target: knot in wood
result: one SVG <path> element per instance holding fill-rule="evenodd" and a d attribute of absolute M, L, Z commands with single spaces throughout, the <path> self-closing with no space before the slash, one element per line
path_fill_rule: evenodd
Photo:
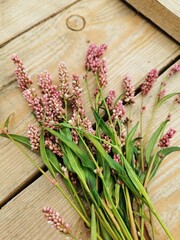
<path fill-rule="evenodd" d="M 68 17 L 66 21 L 66 24 L 68 28 L 74 31 L 80 31 L 84 28 L 86 23 L 84 18 L 82 16 L 76 15 L 72 15 Z"/>

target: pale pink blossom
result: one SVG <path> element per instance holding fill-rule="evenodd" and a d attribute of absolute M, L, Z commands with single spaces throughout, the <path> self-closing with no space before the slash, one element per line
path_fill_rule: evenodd
<path fill-rule="evenodd" d="M 32 83 L 32 80 L 28 74 L 23 64 L 23 63 L 18 56 L 14 54 L 12 57 L 12 59 L 14 63 L 16 66 L 15 72 L 16 76 L 16 79 L 19 87 L 22 91 L 29 88 L 29 87 Z"/>
<path fill-rule="evenodd" d="M 170 143 L 170 139 L 173 137 L 176 132 L 177 131 L 171 128 L 170 129 L 165 135 L 164 133 L 164 135 L 160 140 L 158 146 L 162 148 L 164 148 L 169 147 Z"/>
<path fill-rule="evenodd" d="M 126 76 L 123 80 L 123 87 L 125 91 L 125 95 L 124 100 L 126 103 L 134 103 L 135 88 L 133 87 L 130 77 Z"/>
<path fill-rule="evenodd" d="M 157 79 L 159 75 L 159 73 L 157 69 L 152 69 L 148 74 L 143 83 L 141 87 L 141 92 L 143 96 L 147 95 L 151 89 L 152 89 L 153 85 Z"/>
<path fill-rule="evenodd" d="M 44 207 L 42 210 L 42 211 L 44 214 L 44 216 L 47 220 L 50 225 L 54 228 L 66 234 L 71 234 L 71 232 L 69 224 L 66 223 L 62 218 L 59 213 L 51 209 L 53 208 L 49 207 Z"/>
<path fill-rule="evenodd" d="M 175 65 L 171 67 L 170 72 L 169 71 L 168 76 L 171 76 L 180 71 L 180 63 L 176 63 Z"/>

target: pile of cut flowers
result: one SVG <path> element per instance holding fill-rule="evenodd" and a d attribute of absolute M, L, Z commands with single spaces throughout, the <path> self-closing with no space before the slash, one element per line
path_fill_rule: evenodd
<path fill-rule="evenodd" d="M 133 107 L 135 100 L 135 89 L 132 84 L 131 78 L 127 76 L 122 81 L 124 92 L 118 97 L 112 89 L 106 97 L 105 90 L 107 83 L 107 68 L 106 60 L 102 57 L 107 47 L 105 44 L 98 46 L 91 44 L 87 53 L 83 78 L 87 89 L 81 89 L 79 75 L 74 74 L 71 78 L 72 83 L 70 87 L 70 78 L 65 64 L 61 62 L 59 66 L 59 85 L 54 85 L 51 76 L 48 71 L 38 74 L 37 81 L 41 94 L 31 87 L 33 82 L 26 70 L 23 63 L 16 54 L 11 57 L 16 67 L 15 73 L 18 85 L 24 97 L 33 110 L 33 114 L 38 124 L 28 126 L 28 137 L 8 133 L 9 116 L 0 135 L 8 138 L 15 144 L 28 156 L 21 147 L 19 143 L 39 153 L 51 176 L 39 166 L 29 157 L 31 161 L 64 196 L 77 212 L 84 222 L 86 227 L 90 229 L 90 240 L 130 240 L 147 239 L 147 233 L 146 222 L 151 227 L 152 239 L 156 239 L 152 218 L 156 218 L 169 238 L 173 239 L 171 234 L 159 216 L 148 194 L 147 189 L 148 184 L 155 175 L 162 161 L 168 154 L 180 150 L 179 146 L 170 146 L 170 140 L 176 132 L 172 127 L 168 131 L 164 130 L 170 120 L 170 113 L 154 132 L 142 133 L 142 121 L 144 109 L 143 100 L 150 92 L 159 75 L 157 70 L 153 69 L 149 72 L 140 88 L 142 97 L 141 110 L 139 114 L 139 121 L 133 127 L 130 115 L 126 109 L 126 105 Z M 71 228 L 62 218 L 59 214 L 50 207 L 44 207 L 42 211 L 45 217 L 53 227 L 73 239 L 78 239 L 78 236 L 74 236 Z M 180 70 L 180 64 L 175 64 L 161 84 L 158 95 L 155 99 L 154 111 L 168 99 L 173 98 L 174 104 L 179 103 L 180 93 L 165 94 L 165 86 L 167 81 Z M 87 116 L 82 99 L 82 91 L 87 91 L 94 120 L 92 123 Z M 73 198 L 73 202 L 60 186 L 57 179 L 59 174 L 61 176 Z M 94 90 L 93 100 L 88 83 L 93 76 L 97 86 Z M 153 123 L 153 115 L 149 121 Z"/>

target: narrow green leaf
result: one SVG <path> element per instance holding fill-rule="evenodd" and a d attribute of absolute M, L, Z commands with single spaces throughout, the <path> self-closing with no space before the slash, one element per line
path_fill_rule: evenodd
<path fill-rule="evenodd" d="M 97 240 L 97 228 L 96 230 L 97 226 L 96 228 L 96 222 L 95 211 L 93 203 L 91 206 L 91 240 Z"/>
<path fill-rule="evenodd" d="M 49 159 L 47 155 L 46 150 L 44 143 L 44 130 L 43 127 L 41 131 L 40 142 L 40 152 L 42 159 L 44 163 L 47 167 L 53 177 L 55 178 L 55 174 L 54 170 L 49 161 Z"/>
<path fill-rule="evenodd" d="M 156 143 L 158 138 L 164 129 L 168 121 L 164 121 L 166 122 L 163 122 L 160 126 L 154 133 L 150 139 L 146 147 L 146 152 L 145 154 L 147 163 L 149 162 L 152 152 L 153 149 Z"/>
<path fill-rule="evenodd" d="M 132 139 L 137 129 L 139 123 L 137 123 L 132 129 L 129 133 L 126 139 L 126 145 L 125 143 L 126 149 L 126 158 L 129 163 L 131 163 L 133 158 L 133 149 L 134 151 L 133 146 Z"/>
<path fill-rule="evenodd" d="M 93 109 L 93 113 L 98 126 L 100 127 L 105 134 L 111 138 L 112 141 L 114 138 L 114 133 L 112 129 L 107 125 L 99 114 Z"/>
<path fill-rule="evenodd" d="M 155 163 L 154 161 L 153 169 L 150 176 L 150 179 L 152 179 L 155 175 L 161 163 L 164 159 L 165 157 L 171 153 L 176 151 L 180 151 L 180 147 L 170 147 L 163 149 L 158 152 L 156 156 Z M 162 156 L 162 158 L 159 157 L 159 154 L 163 155 Z"/>
<path fill-rule="evenodd" d="M 172 93 L 165 96 L 157 103 L 157 107 L 160 107 L 165 101 L 174 96 L 180 94 L 180 92 L 175 92 L 177 93 Z"/>
<path fill-rule="evenodd" d="M 4 124 L 4 128 L 5 128 L 9 129 L 8 128 L 10 117 L 14 114 L 12 113 L 11 113 L 6 120 Z"/>
<path fill-rule="evenodd" d="M 0 134 L 0 136 L 7 138 L 9 138 L 8 135 L 15 141 L 16 141 L 24 145 L 30 149 L 31 149 L 31 147 L 30 143 L 29 138 L 28 138 L 24 136 L 13 134 L 7 134 L 9 135 L 4 134 Z"/>
<path fill-rule="evenodd" d="M 59 173 L 63 173 L 62 172 L 59 161 L 58 160 L 55 154 L 51 152 L 51 150 L 47 148 L 46 149 L 47 156 L 48 158 L 50 163 L 53 167 L 55 172 Z"/>

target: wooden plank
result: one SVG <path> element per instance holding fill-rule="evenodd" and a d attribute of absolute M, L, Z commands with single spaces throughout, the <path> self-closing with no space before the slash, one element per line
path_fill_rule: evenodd
<path fill-rule="evenodd" d="M 139 1 L 135 0 L 124 0 L 128 3 L 131 4 L 134 8 L 140 12 L 157 25 L 164 31 L 166 32 L 172 37 L 180 43 L 180 4 L 179 0 L 170 0 L 172 1 L 166 0 L 143 0 Z"/>
<path fill-rule="evenodd" d="M 42 207 L 49 205 L 60 212 L 64 218 L 72 227 L 76 235 L 78 230 L 78 232 L 82 232 L 82 237 L 77 239 L 89 239 L 87 230 L 84 229 L 82 223 L 74 212 L 72 208 L 63 197 L 58 194 L 57 190 L 50 185 L 44 177 L 41 177 L 22 192 L 5 206 L 1 210 L 0 223 L 1 221 L 1 235 L 4 240 L 14 239 L 18 240 L 27 239 L 40 239 L 43 235 L 43 239 L 60 239 L 65 240 L 66 238 L 62 236 L 56 231 L 49 228 L 42 216 L 41 211 Z M 179 190 L 178 163 L 178 154 L 176 153 L 166 158 L 156 176 L 149 185 L 149 191 L 156 208 L 172 234 L 175 240 L 179 240 L 179 220 L 178 212 Z M 149 97 L 145 101 L 147 109 L 144 114 L 144 128 L 147 127 L 148 121 L 152 113 L 152 106 L 155 95 L 158 91 L 161 80 L 166 76 L 167 72 L 160 76 Z M 179 143 L 180 135 L 180 127 L 177 116 L 180 114 L 180 108 L 176 105 L 173 111 L 172 120 L 169 126 L 174 128 L 178 131 L 172 140 L 172 144 L 176 145 Z M 154 129 L 160 124 L 164 117 L 165 118 L 169 108 L 172 104 L 172 100 L 170 100 L 166 103 L 166 107 L 159 108 L 154 124 L 153 123 Z M 180 84 L 179 80 L 180 74 L 175 74 L 167 84 L 166 88 L 168 93 L 180 90 Z M 139 105 L 141 102 L 141 97 L 139 94 L 136 98 L 136 102 L 132 109 L 133 123 L 136 123 L 139 110 Z M 161 228 L 157 224 L 156 226 L 157 240 L 163 240 L 167 239 Z M 65 189 L 64 185 L 62 184 L 63 189 Z"/>
<path fill-rule="evenodd" d="M 37 24 L 40 22 L 44 21 L 62 11 L 73 3 L 78 2 L 74 0 L 60 0 L 62 1 L 54 0 L 50 0 L 38 1 L 34 0 L 30 1 L 16 0 L 12 1 L 8 0 L 6 1 L 1 1 L 0 5 L 1 17 L 1 26 L 0 33 L 1 37 L 0 41 L 0 45 L 5 43 L 16 37 L 18 35 Z"/>
<path fill-rule="evenodd" d="M 90 5 L 88 0 L 87 0 L 78 3 L 62 13 L 32 29 L 32 30 L 15 39 L 2 48 L 2 63 L 3 75 L 0 84 L 0 101 L 1 105 L 0 114 L 0 121 L 2 124 L 12 111 L 16 114 L 12 118 L 10 131 L 15 133 L 22 134 L 26 132 L 27 124 L 34 121 L 32 116 L 28 107 L 16 85 L 13 72 L 14 67 L 10 60 L 11 53 L 16 53 L 25 61 L 25 66 L 29 66 L 29 71 L 34 80 L 36 79 L 35 75 L 44 69 L 49 69 L 57 83 L 58 75 L 57 67 L 59 60 L 65 61 L 69 67 L 71 73 L 82 73 L 84 60 L 89 43 L 87 41 L 98 43 L 104 42 L 110 45 L 106 55 L 108 60 L 109 72 L 109 84 L 106 93 L 111 89 L 117 89 L 117 95 L 122 91 L 119 82 L 126 73 L 128 73 L 134 76 L 134 83 L 137 88 L 147 72 L 154 67 L 160 69 L 177 57 L 179 53 L 178 44 L 173 41 L 148 23 L 130 9 L 123 2 L 117 1 L 103 0 L 97 1 L 93 0 Z M 8 196 L 22 183 L 34 173 L 35 169 L 29 165 L 31 165 L 26 158 L 22 156 L 14 161 L 14 157 L 18 151 L 13 148 L 14 155 L 8 151 L 12 146 L 7 140 L 0 139 L 0 154 L 7 157 L 1 159 L 0 177 L 5 182 L 1 187 L 1 201 Z M 73 31 L 66 27 L 66 19 L 73 14 L 83 16 L 86 21 L 86 27 L 81 31 Z M 84 105 L 87 110 L 89 107 L 86 96 L 86 91 L 84 91 Z M 92 92 L 95 88 L 95 81 L 92 80 L 90 88 Z M 88 112 L 89 118 L 93 117 Z M 83 79 L 82 86 L 84 86 Z"/>
<path fill-rule="evenodd" d="M 0 222 L 2 223 L 0 224 L 1 238 L 4 240 L 24 240 L 22 239 L 31 240 L 31 239 L 36 240 L 42 239 L 45 240 L 52 239 L 60 239 L 65 240 L 69 239 L 69 238 L 51 227 L 43 217 L 42 208 L 46 206 L 51 206 L 54 210 L 58 211 L 63 218 L 66 223 L 70 224 L 73 233 L 77 238 L 79 240 L 88 240 L 89 232 L 84 225 L 83 221 L 81 220 L 79 216 L 64 197 L 43 177 L 41 177 L 22 192 L 14 199 L 1 209 Z M 62 187 L 65 191 L 65 185 L 60 181 Z"/>

